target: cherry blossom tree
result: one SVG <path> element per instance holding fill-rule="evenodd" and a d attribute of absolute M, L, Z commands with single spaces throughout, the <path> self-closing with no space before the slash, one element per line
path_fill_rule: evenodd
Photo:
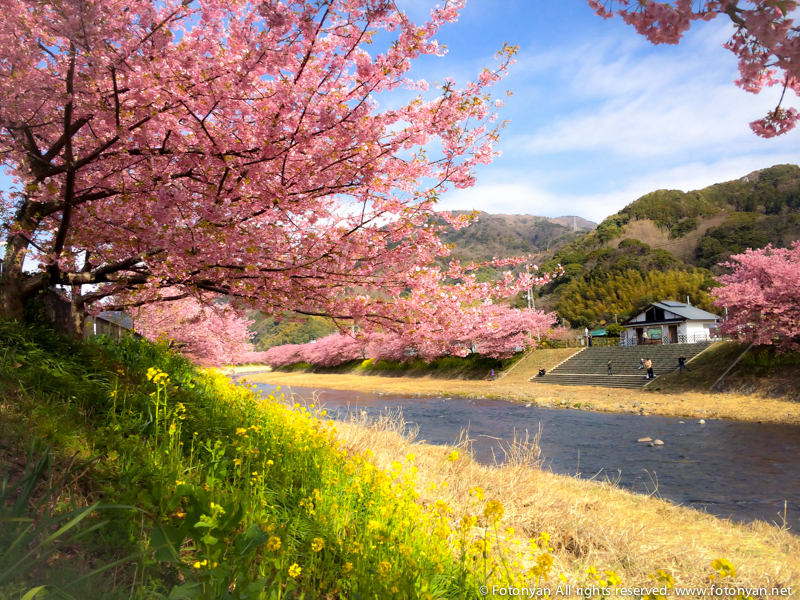
<path fill-rule="evenodd" d="M 364 357 L 364 348 L 362 342 L 354 336 L 343 333 L 336 333 L 304 345 L 303 357 L 305 362 L 324 367 L 330 367 Z"/>
<path fill-rule="evenodd" d="M 305 362 L 304 350 L 306 349 L 307 344 L 286 344 L 277 346 L 271 348 L 265 352 L 265 362 L 274 367 L 280 367 Z"/>
<path fill-rule="evenodd" d="M 260 310 L 388 322 L 423 321 L 424 301 L 393 301 L 419 279 L 414 269 L 448 253 L 431 222 L 439 196 L 449 188 L 472 186 L 475 165 L 491 162 L 497 137 L 495 102 L 487 90 L 503 76 L 516 49 L 503 48 L 498 65 L 460 88 L 449 78 L 436 88 L 407 76 L 415 58 L 445 52 L 434 39 L 441 26 L 456 20 L 464 0 L 450 0 L 432 11 L 429 21 L 417 26 L 389 0 L 266 1 L 170 0 L 47 1 L 3 0 L 0 40 L 0 155 L 18 187 L 0 197 L 0 214 L 6 246 L 0 289 L 0 316 L 19 318 L 26 298 L 52 284 L 70 287 L 79 332 L 82 307 L 113 297 L 117 308 L 163 300 L 164 289 L 199 290 L 241 298 Z M 399 107 L 380 110 L 377 100 L 402 87 L 419 95 Z M 39 266 L 27 274 L 22 268 L 26 256 Z M 445 217 L 459 228 L 467 219 Z M 461 291 L 484 291 L 467 283 Z"/>
<path fill-rule="evenodd" d="M 241 363 L 247 354 L 252 351 L 252 344 L 248 343 L 253 334 L 248 328 L 253 322 L 247 320 L 229 304 L 221 304 L 210 301 L 202 302 L 192 296 L 180 300 L 169 302 L 150 303 L 132 310 L 135 330 L 153 342 L 166 341 L 193 361 L 205 366 L 218 366 Z"/>
<path fill-rule="evenodd" d="M 758 94 L 764 87 L 779 86 L 783 89 L 778 105 L 763 118 L 749 124 L 756 134 L 768 138 L 783 134 L 794 128 L 797 124 L 798 112 L 794 107 L 784 108 L 782 104 L 786 92 L 800 93 L 800 30 L 791 17 L 800 4 L 795 0 L 676 0 L 672 3 L 649 0 L 587 0 L 598 16 L 610 19 L 615 10 L 624 21 L 655 44 L 677 44 L 695 21 L 710 21 L 719 16 L 728 17 L 733 23 L 736 30 L 725 46 L 738 57 L 740 77 L 734 82 L 745 91 Z"/>
<path fill-rule="evenodd" d="M 759 344 L 777 344 L 781 350 L 800 350 L 800 303 L 797 298 L 800 287 L 800 241 L 795 241 L 790 249 L 774 248 L 770 245 L 760 250 L 748 250 L 742 254 L 732 256 L 726 266 L 732 269 L 732 273 L 718 278 L 723 287 L 714 290 L 716 305 L 728 308 L 728 318 L 722 325 L 722 332 Z"/>
<path fill-rule="evenodd" d="M 384 332 L 380 331 L 362 332 L 355 334 L 336 333 L 307 344 L 289 344 L 270 348 L 265 354 L 265 362 L 275 367 L 305 362 L 316 366 L 329 367 L 364 358 L 401 362 L 408 362 L 419 359 L 429 362 L 443 356 L 465 356 L 472 352 L 495 358 L 506 358 L 529 346 L 535 346 L 541 338 L 551 336 L 556 322 L 555 315 L 529 309 L 519 310 L 493 304 L 487 304 L 464 311 L 459 326 L 440 331 L 436 336 L 430 332 L 422 333 L 423 328 Z"/>

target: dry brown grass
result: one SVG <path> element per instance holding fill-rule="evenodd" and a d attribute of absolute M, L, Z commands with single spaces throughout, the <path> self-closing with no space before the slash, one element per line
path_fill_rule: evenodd
<path fill-rule="evenodd" d="M 406 431 L 401 413 L 371 420 L 364 414 L 337 425 L 339 435 L 348 450 L 355 452 L 373 451 L 378 466 L 388 469 L 393 461 L 404 461 L 409 452 L 415 454 L 421 503 L 431 503 L 440 498 L 449 503 L 457 517 L 473 508 L 469 490 L 477 486 L 485 489 L 486 499 L 500 499 L 505 509 L 504 526 L 514 527 L 517 536 L 524 540 L 535 538 L 542 532 L 549 532 L 554 549 L 555 573 L 564 572 L 572 581 L 581 576 L 589 566 L 617 571 L 626 585 L 646 583 L 649 575 L 657 569 L 666 569 L 674 575 L 677 585 L 696 586 L 707 585 L 713 559 L 725 557 L 737 566 L 739 585 L 793 588 L 793 597 L 800 597 L 800 538 L 775 526 L 760 522 L 744 525 L 718 518 L 650 496 L 636 494 L 617 488 L 612 482 L 588 481 L 541 470 L 537 440 L 519 440 L 507 450 L 506 463 L 501 466 L 482 466 L 470 457 L 468 434 L 463 435 L 461 444 L 455 448 L 415 443 L 415 431 Z M 453 448 L 459 451 L 460 457 L 455 463 L 446 459 Z"/>
<path fill-rule="evenodd" d="M 649 245 L 654 249 L 664 249 L 669 251 L 678 258 L 691 261 L 694 257 L 695 251 L 701 239 L 710 228 L 721 225 L 730 215 L 730 211 L 724 211 L 712 217 L 702 219 L 698 227 L 681 238 L 670 239 L 668 229 L 660 230 L 652 220 L 638 220 L 630 222 L 626 225 L 623 235 L 613 241 L 611 245 L 616 246 L 625 239 L 636 239 Z"/>
<path fill-rule="evenodd" d="M 242 374 L 254 372 L 262 372 L 271 370 L 270 366 L 264 365 L 237 365 L 235 366 L 228 366 L 221 369 L 224 373 L 229 374 Z"/>

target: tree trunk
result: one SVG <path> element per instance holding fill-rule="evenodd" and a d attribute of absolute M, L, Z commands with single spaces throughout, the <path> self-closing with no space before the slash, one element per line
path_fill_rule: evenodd
<path fill-rule="evenodd" d="M 69 333 L 75 340 L 82 341 L 85 337 L 85 332 L 86 314 L 84 298 L 81 294 L 81 286 L 72 286 L 72 294 L 70 306 L 70 314 Z"/>
<path fill-rule="evenodd" d="M 22 320 L 24 303 L 25 298 L 16 281 L 12 279 L 4 277 L 0 282 L 0 317 L 19 321 Z"/>
<path fill-rule="evenodd" d="M 22 269 L 28 242 L 21 235 L 11 235 L 8 239 L 2 265 L 2 271 L 0 275 L 0 317 L 10 319 L 21 320 L 26 299 L 43 288 L 45 284 L 45 279 L 41 274 L 34 276 L 26 275 Z"/>

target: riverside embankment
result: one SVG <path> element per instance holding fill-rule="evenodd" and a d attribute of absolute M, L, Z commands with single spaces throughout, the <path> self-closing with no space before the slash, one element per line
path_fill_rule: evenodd
<path fill-rule="evenodd" d="M 328 416 L 340 422 L 365 416 L 397 415 L 426 442 L 446 447 L 469 437 L 472 457 L 484 466 L 505 462 L 507 449 L 517 436 L 536 435 L 544 468 L 555 473 L 596 480 L 611 480 L 619 487 L 645 495 L 656 494 L 665 499 L 721 517 L 747 522 L 757 520 L 785 523 L 793 532 L 800 532 L 800 429 L 798 425 L 691 419 L 577 411 L 558 411 L 499 400 L 381 395 L 347 391 L 284 387 L 277 393 L 273 385 L 256 384 L 260 394 L 283 394 L 293 402 L 305 402 L 324 407 Z"/>
<path fill-rule="evenodd" d="M 556 409 L 583 410 L 704 419 L 726 419 L 770 423 L 787 423 L 800 424 L 800 403 L 792 400 L 731 393 L 690 392 L 668 393 L 654 391 L 622 390 L 593 387 L 548 385 L 531 382 L 527 373 L 513 371 L 498 381 L 450 380 L 427 378 L 388 377 L 348 374 L 329 375 L 325 374 L 272 372 L 241 376 L 255 382 L 308 388 L 331 389 L 410 396 L 428 396 L 500 399 Z"/>

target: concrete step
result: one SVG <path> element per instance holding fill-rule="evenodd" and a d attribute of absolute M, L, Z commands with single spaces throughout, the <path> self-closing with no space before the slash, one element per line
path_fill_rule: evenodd
<path fill-rule="evenodd" d="M 683 355 L 688 361 L 708 347 L 710 343 L 659 345 L 633 347 L 596 347 L 588 348 L 572 357 L 542 377 L 533 377 L 531 381 L 561 385 L 583 385 L 633 389 L 640 388 L 650 381 L 646 379 L 644 369 L 639 370 L 641 358 L 652 359 L 654 373 L 657 377 L 671 372 L 678 368 L 678 357 Z M 607 375 L 607 364 L 610 359 L 614 375 Z"/>
<path fill-rule="evenodd" d="M 551 374 L 549 373 L 542 377 L 534 377 L 532 381 L 545 384 L 572 386 L 589 386 L 613 388 L 638 389 L 644 386 L 649 381 L 642 376 L 621 375 L 601 376 L 590 374 L 580 375 L 566 374 Z"/>

